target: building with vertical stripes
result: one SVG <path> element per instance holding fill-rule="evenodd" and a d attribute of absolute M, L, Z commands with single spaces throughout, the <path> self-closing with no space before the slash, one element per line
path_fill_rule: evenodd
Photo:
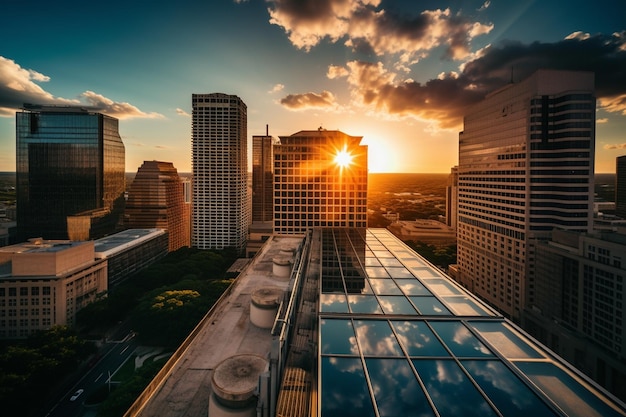
<path fill-rule="evenodd" d="M 590 233 L 592 229 L 595 125 L 594 73 L 584 72 L 539 70 L 526 80 L 511 84 L 490 94 L 481 102 L 470 108 L 464 118 L 464 128 L 459 137 L 457 258 L 459 279 L 462 284 L 508 317 L 518 321 L 526 303 L 532 304 L 535 296 L 533 270 L 526 267 L 533 262 L 534 251 L 529 245 L 530 240 L 547 238 L 553 228 Z"/>
<path fill-rule="evenodd" d="M 201 249 L 217 249 L 232 248 L 243 252 L 251 218 L 250 200 L 248 196 L 247 131 L 247 106 L 238 96 L 220 93 L 192 94 L 192 163 L 193 185 L 192 212 L 192 246 Z"/>

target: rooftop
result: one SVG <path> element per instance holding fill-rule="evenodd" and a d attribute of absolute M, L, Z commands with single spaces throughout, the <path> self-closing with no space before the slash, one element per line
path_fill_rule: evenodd
<path fill-rule="evenodd" d="M 167 233 L 162 229 L 128 229 L 121 232 L 102 238 L 95 240 L 95 251 L 96 258 L 102 258 L 114 255 L 118 252 L 122 251 L 130 246 L 134 243 L 151 239 L 162 234 Z"/>

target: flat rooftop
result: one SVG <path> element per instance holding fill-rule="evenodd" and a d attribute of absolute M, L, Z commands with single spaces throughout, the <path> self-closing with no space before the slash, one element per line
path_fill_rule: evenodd
<path fill-rule="evenodd" d="M 160 235 L 166 233 L 163 229 L 158 229 L 128 229 L 112 235 L 98 239 L 94 241 L 95 247 L 95 253 L 97 258 L 107 257 L 127 248 L 140 241 L 148 240 Z"/>

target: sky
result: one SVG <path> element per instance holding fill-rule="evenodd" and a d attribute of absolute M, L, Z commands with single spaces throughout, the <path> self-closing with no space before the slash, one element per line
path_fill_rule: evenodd
<path fill-rule="evenodd" d="M 615 172 L 615 157 L 626 154 L 626 16 L 624 0 L 481 0 L 169 0 L 110 0 L 103 2 L 64 0 L 2 0 L 0 9 L 0 171 L 15 171 L 15 114 L 24 103 L 93 106 L 119 120 L 119 128 L 126 150 L 126 172 L 135 172 L 145 159 L 172 162 L 179 172 L 191 172 L 191 94 L 223 92 L 240 96 L 248 108 L 248 137 L 265 134 L 267 125 L 271 136 L 279 137 L 320 127 L 362 137 L 362 144 L 369 145 L 369 172 L 446 173 L 458 162 L 458 133 L 463 130 L 464 110 L 512 80 L 520 81 L 539 68 L 594 71 L 597 101 L 596 134 L 596 173 Z"/>

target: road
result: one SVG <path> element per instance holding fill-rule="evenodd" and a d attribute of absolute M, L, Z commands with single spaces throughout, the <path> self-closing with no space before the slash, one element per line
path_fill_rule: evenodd
<path fill-rule="evenodd" d="M 120 338 L 113 340 L 107 340 L 99 352 L 104 352 L 98 362 L 83 375 L 79 379 L 70 389 L 61 396 L 45 415 L 47 417 L 90 417 L 95 415 L 96 407 L 89 407 L 84 404 L 87 398 L 103 386 L 110 382 L 110 376 L 129 359 L 138 346 L 133 331 L 129 331 Z M 70 401 L 70 397 L 79 389 L 85 390 L 75 401 Z"/>

